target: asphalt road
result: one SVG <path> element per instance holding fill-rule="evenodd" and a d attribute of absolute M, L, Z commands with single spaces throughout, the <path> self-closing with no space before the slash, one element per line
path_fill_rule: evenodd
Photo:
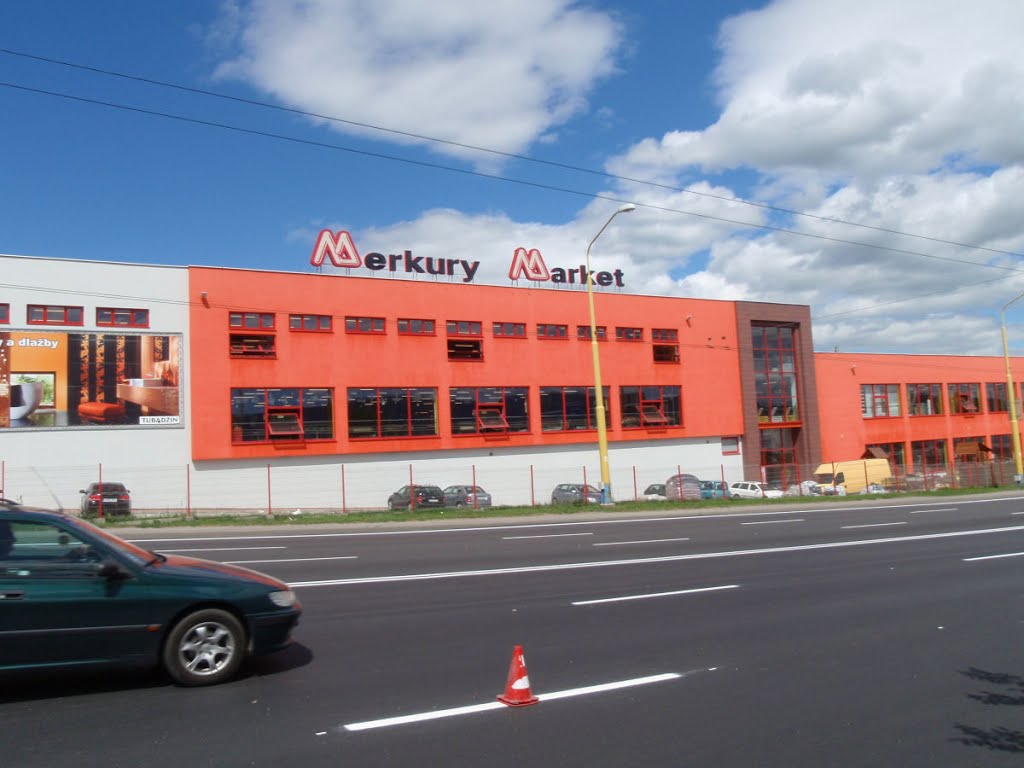
<path fill-rule="evenodd" d="M 0 676 L 0 766 L 9 767 L 181 765 L 200 766 L 786 766 L 1018 766 L 1024 748 L 1024 496 L 889 501 L 690 517 L 681 512 L 417 526 L 130 531 L 121 534 L 152 549 L 239 563 L 293 583 L 306 609 L 291 649 L 249 663 L 241 679 L 212 689 L 177 689 L 159 672 L 133 669 Z M 522 645 L 536 705 L 514 709 L 498 704 L 515 644 Z"/>

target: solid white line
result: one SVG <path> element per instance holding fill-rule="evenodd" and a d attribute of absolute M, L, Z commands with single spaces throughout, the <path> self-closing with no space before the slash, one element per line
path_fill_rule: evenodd
<path fill-rule="evenodd" d="M 480 704 L 370 721 L 347 724 L 343 727 L 348 731 L 359 731 L 425 721 L 498 709 L 509 709 L 508 705 L 496 701 Z M 652 676 L 536 695 L 541 702 L 608 691 L 677 679 L 683 676 L 676 672 Z"/>
<path fill-rule="evenodd" d="M 366 584 L 518 574 L 607 567 L 632 566 L 694 560 L 796 552 L 895 543 L 905 543 L 928 540 L 1024 531 L 1024 525 L 999 528 L 926 534 L 876 539 L 833 542 L 782 547 L 702 553 L 604 561 L 598 561 L 466 571 L 410 574 L 358 578 L 292 582 L 291 587 L 342 586 Z"/>
<path fill-rule="evenodd" d="M 288 547 L 284 546 L 263 546 L 261 547 L 244 547 L 222 548 L 203 548 L 181 549 L 158 549 L 159 552 L 166 553 L 201 552 L 241 551 L 269 550 L 278 549 L 284 549 Z"/>
<path fill-rule="evenodd" d="M 698 588 L 657 593 L 609 598 L 572 602 L 571 605 L 576 606 L 581 606 L 646 599 L 670 596 L 682 595 L 716 591 L 739 588 L 739 585 L 725 585 L 713 587 Z"/>
<path fill-rule="evenodd" d="M 551 538 L 565 537 L 588 536 L 595 535 L 591 532 L 586 532 L 584 533 L 550 534 L 522 536 L 510 536 L 502 537 L 502 540 L 512 540 L 530 539 Z"/>
<path fill-rule="evenodd" d="M 921 510 L 912 510 L 909 514 L 917 514 L 939 512 L 954 512 L 958 510 L 955 508 L 952 507 L 948 508 L 925 509 Z"/>
<path fill-rule="evenodd" d="M 741 525 L 754 525 L 777 524 L 787 523 L 804 522 L 804 519 L 786 519 L 784 520 L 751 521 L 741 523 Z"/>
<path fill-rule="evenodd" d="M 1018 553 L 1011 553 L 987 556 L 982 556 L 970 558 L 964 558 L 964 562 L 970 562 L 993 559 L 1024 556 L 1024 552 L 1020 552 Z"/>
<path fill-rule="evenodd" d="M 871 528 L 875 527 L 898 526 L 905 525 L 908 523 L 904 522 L 891 522 L 887 523 L 865 524 L 845 526 L 840 527 L 844 530 L 848 529 Z"/>
<path fill-rule="evenodd" d="M 331 557 L 320 557 L 306 558 L 284 559 L 250 560 L 236 561 L 223 561 L 227 564 L 265 564 L 280 563 L 303 562 L 337 560 L 358 559 L 358 556 L 335 556 Z"/>
<path fill-rule="evenodd" d="M 639 523 L 703 520 L 748 517 L 766 517 L 799 513 L 817 513 L 851 511 L 903 510 L 925 505 L 908 503 L 904 504 L 856 506 L 851 503 L 793 510 L 721 513 L 717 514 L 673 515 L 654 517 L 605 520 L 590 520 L 549 523 L 538 522 L 532 523 L 407 530 L 361 531 L 329 533 L 272 534 L 247 536 L 192 537 L 174 538 L 168 537 L 153 539 L 128 539 L 133 543 L 155 543 L 175 541 L 222 541 L 311 538 L 330 538 L 419 535 L 544 528 L 613 525 L 629 525 Z M 1016 501 L 1022 501 L 1020 495 L 987 499 L 960 500 L 961 505 Z"/>
<path fill-rule="evenodd" d="M 1011 515 L 1020 515 L 1024 514 L 1024 511 L 1019 511 L 1021 512 L 1012 512 Z"/>
<path fill-rule="evenodd" d="M 629 545 L 636 544 L 659 543 L 686 541 L 690 541 L 690 537 L 682 537 L 680 538 L 672 538 L 649 540 L 626 541 L 614 542 L 604 542 L 591 544 L 595 547 L 608 546 Z"/>

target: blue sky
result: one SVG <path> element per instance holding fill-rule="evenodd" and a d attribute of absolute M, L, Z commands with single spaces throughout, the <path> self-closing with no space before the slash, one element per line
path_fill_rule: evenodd
<path fill-rule="evenodd" d="M 361 249 L 481 260 L 480 281 L 502 284 L 514 247 L 538 247 L 550 262 L 577 264 L 592 236 L 622 200 L 637 202 L 639 211 L 616 219 L 594 250 L 595 266 L 624 268 L 628 292 L 810 304 L 818 349 L 998 354 L 998 308 L 1024 289 L 1019 257 L 1024 248 L 1024 71 L 1018 53 L 1024 6 L 1014 0 L 979 0 L 969 6 L 920 1 L 780 0 L 773 2 L 569 2 L 565 0 L 437 0 L 338 0 L 144 3 L 43 1 L 0 4 L 0 253 L 103 260 L 305 270 L 319 229 L 349 229 Z M 277 110 L 90 71 L 89 67 L 287 108 Z M 354 127 L 351 122 L 447 140 L 447 144 Z M 335 117 L 351 123 L 316 120 L 299 112 Z M 471 152 L 457 143 L 506 153 Z"/>

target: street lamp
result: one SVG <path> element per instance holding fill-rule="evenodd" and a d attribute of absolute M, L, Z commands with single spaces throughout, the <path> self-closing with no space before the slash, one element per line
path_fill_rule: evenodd
<path fill-rule="evenodd" d="M 593 277 L 590 266 L 590 254 L 592 246 L 616 216 L 621 213 L 627 213 L 637 209 L 634 204 L 629 203 L 618 208 L 607 220 L 588 245 L 586 253 L 587 284 L 594 377 L 594 385 L 596 401 L 596 414 L 602 488 L 601 489 L 601 505 L 612 505 L 611 483 L 608 457 L 606 415 L 601 378 L 598 341 L 593 291 Z"/>
<path fill-rule="evenodd" d="M 1008 307 L 1024 296 L 1023 292 L 1003 306 L 1001 313 L 1001 330 L 1007 381 L 1009 414 L 1011 425 L 1012 443 L 1015 466 L 1014 483 L 1019 486 L 1024 482 L 1024 468 L 1022 460 L 1021 445 L 1017 413 L 1017 407 L 1013 383 L 1007 337 L 1005 314 Z"/>

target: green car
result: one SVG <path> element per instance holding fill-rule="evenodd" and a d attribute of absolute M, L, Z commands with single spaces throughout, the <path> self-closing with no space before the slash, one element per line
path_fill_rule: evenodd
<path fill-rule="evenodd" d="M 123 662 L 160 664 L 182 686 L 199 686 L 224 682 L 237 672 L 247 654 L 263 654 L 287 645 L 301 613 L 301 604 L 285 583 L 248 569 L 192 558 L 159 554 L 139 548 L 87 522 L 63 513 L 25 508 L 0 499 L 0 670 Z"/>

